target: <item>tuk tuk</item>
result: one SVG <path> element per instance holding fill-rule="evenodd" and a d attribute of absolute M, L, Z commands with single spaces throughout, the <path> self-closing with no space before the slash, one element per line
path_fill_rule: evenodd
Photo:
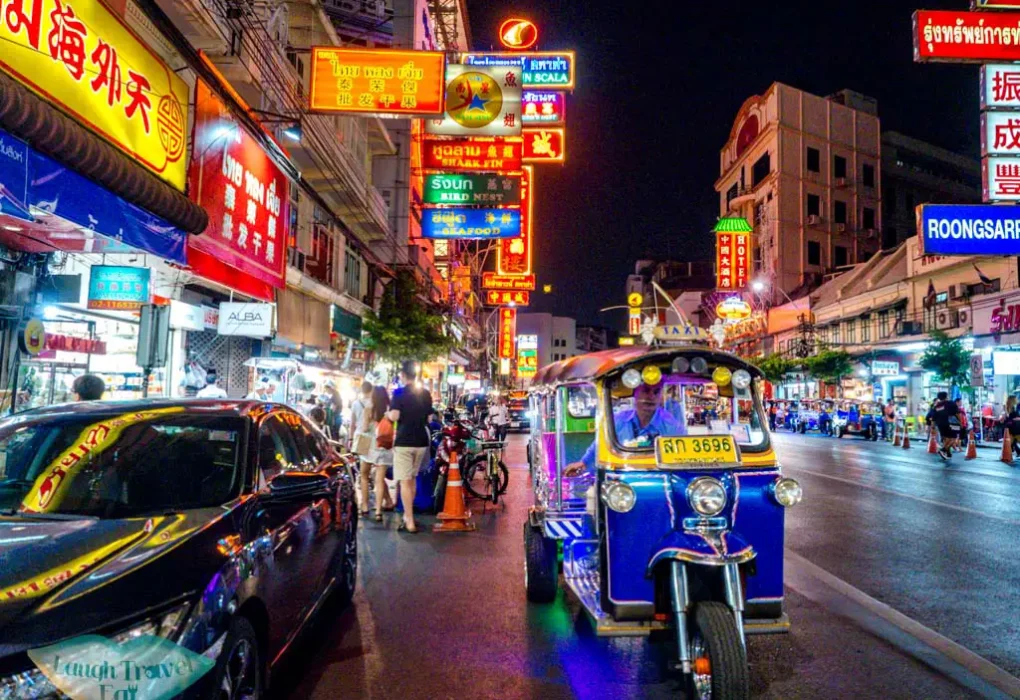
<path fill-rule="evenodd" d="M 663 348 L 631 347 L 579 356 L 548 365 L 537 373 L 529 396 L 534 419 L 530 439 L 534 497 L 524 529 L 526 593 L 529 600 L 537 603 L 554 601 L 559 586 L 558 559 L 561 554 L 564 587 L 579 600 L 599 635 L 641 636 L 657 630 L 672 630 L 678 645 L 678 660 L 695 698 L 747 697 L 748 681 L 745 634 L 788 632 L 789 622 L 783 607 L 783 550 L 785 509 L 801 501 L 801 487 L 794 479 L 783 477 L 771 444 L 758 389 L 759 370 L 738 357 L 698 344 Z"/>
<path fill-rule="evenodd" d="M 883 421 L 881 414 L 881 406 L 870 402 L 861 403 L 847 402 L 837 410 L 833 420 L 833 433 L 836 438 L 841 438 L 845 435 L 858 436 L 873 441 L 877 441 L 882 433 Z"/>

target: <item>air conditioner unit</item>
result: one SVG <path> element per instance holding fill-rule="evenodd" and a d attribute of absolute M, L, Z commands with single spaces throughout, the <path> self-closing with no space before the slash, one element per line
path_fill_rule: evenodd
<path fill-rule="evenodd" d="M 807 225 L 819 225 L 821 221 L 821 217 L 817 215 L 809 215 L 807 218 Z"/>
<path fill-rule="evenodd" d="M 845 187 L 847 184 L 847 177 L 840 177 L 835 179 L 835 187 Z"/>
<path fill-rule="evenodd" d="M 935 327 L 940 330 L 949 330 L 958 326 L 958 314 L 956 310 L 943 309 L 936 312 Z"/>
<path fill-rule="evenodd" d="M 957 310 L 958 320 L 958 327 L 968 329 L 971 327 L 972 320 L 971 309 L 970 305 L 965 307 L 962 307 Z"/>
<path fill-rule="evenodd" d="M 839 224 L 835 224 L 835 231 L 841 233 L 846 231 L 846 224 L 838 223 Z"/>

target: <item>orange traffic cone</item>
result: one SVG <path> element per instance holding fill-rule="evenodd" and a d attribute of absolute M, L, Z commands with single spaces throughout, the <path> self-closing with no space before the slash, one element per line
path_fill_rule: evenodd
<path fill-rule="evenodd" d="M 970 430 L 968 440 L 967 453 L 966 451 L 965 460 L 972 460 L 977 458 L 977 453 L 976 438 L 974 430 Z"/>
<path fill-rule="evenodd" d="M 1013 464 L 1013 450 L 1011 436 L 1007 429 L 1004 433 L 1002 450 L 1000 459 L 1003 462 L 1012 466 Z"/>
<path fill-rule="evenodd" d="M 902 443 L 900 430 L 898 424 L 894 424 L 893 441 L 892 443 L 894 447 L 901 447 Z"/>
<path fill-rule="evenodd" d="M 937 454 L 939 450 L 938 443 L 935 434 L 934 430 L 929 429 L 929 439 L 927 449 L 927 454 Z"/>
<path fill-rule="evenodd" d="M 433 529 L 434 532 L 470 532 L 476 529 L 475 525 L 470 522 L 471 514 L 466 508 L 462 479 L 459 467 L 458 455 L 454 452 L 450 457 L 447 485 L 443 511 L 436 516 L 441 522 L 436 524 Z"/>
<path fill-rule="evenodd" d="M 904 426 L 903 435 L 902 446 L 901 444 L 902 449 L 910 449 L 910 439 L 908 430 L 906 426 Z"/>

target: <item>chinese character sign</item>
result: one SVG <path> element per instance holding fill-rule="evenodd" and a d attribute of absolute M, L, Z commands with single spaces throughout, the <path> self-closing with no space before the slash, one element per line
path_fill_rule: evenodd
<path fill-rule="evenodd" d="M 426 132 L 431 134 L 458 136 L 520 136 L 522 127 L 521 112 L 521 71 L 519 66 L 493 67 L 479 67 L 450 64 L 446 71 L 445 114 L 442 119 L 433 119 L 426 121 Z"/>
<path fill-rule="evenodd" d="M 918 10 L 913 14 L 914 36 L 914 60 L 920 62 L 935 61 L 958 62 L 987 62 L 1020 60 L 1020 13 L 1010 12 L 974 12 L 949 10 L 943 11 Z"/>
<path fill-rule="evenodd" d="M 537 373 L 538 363 L 537 350 L 520 348 L 518 351 L 517 362 L 517 371 L 520 376 L 532 376 Z"/>
<path fill-rule="evenodd" d="M 532 194 L 533 170 L 532 166 L 525 166 L 521 180 L 521 235 L 515 238 L 503 239 L 497 252 L 497 272 L 501 275 L 529 275 L 532 271 L 532 258 L 533 198 Z"/>
<path fill-rule="evenodd" d="M 988 64 L 981 67 L 980 72 L 980 85 L 981 105 L 982 109 L 989 108 L 1020 108 L 1020 65 L 1012 64 Z"/>
<path fill-rule="evenodd" d="M 202 236 L 189 236 L 189 247 L 206 253 L 231 267 L 246 273 L 277 288 L 285 288 L 285 266 L 289 217 L 289 181 L 253 138 L 233 120 L 232 114 L 203 81 L 197 83 L 194 153 L 189 171 L 189 187 L 192 198 L 209 212 L 209 224 Z"/>
<path fill-rule="evenodd" d="M 145 268 L 120 266 L 94 265 L 91 269 L 88 289 L 87 308 L 94 309 L 134 311 L 149 303 L 151 298 L 150 289 L 151 269 Z"/>
<path fill-rule="evenodd" d="M 423 198 L 424 204 L 505 205 L 516 205 L 521 203 L 521 177 L 516 175 L 486 174 L 461 174 L 445 173 L 425 175 Z"/>
<path fill-rule="evenodd" d="M 499 314 L 498 355 L 501 358 L 513 358 L 516 334 L 516 320 L 517 312 L 515 308 L 500 308 L 498 314 Z"/>
<path fill-rule="evenodd" d="M 562 91 L 538 90 L 525 90 L 522 97 L 523 123 L 528 126 L 560 126 L 565 124 L 565 112 L 566 94 Z"/>
<path fill-rule="evenodd" d="M 530 303 L 530 291 L 493 290 L 487 290 L 484 292 L 486 305 L 495 306 L 513 304 L 517 306 L 528 306 Z"/>
<path fill-rule="evenodd" d="M 56 103 L 79 122 L 91 128 L 161 178 L 182 191 L 185 184 L 189 92 L 187 84 L 154 53 L 104 4 L 96 0 L 12 0 L 0 3 L 3 10 L 0 20 L 0 68 L 50 101 Z"/>
<path fill-rule="evenodd" d="M 407 51 L 384 49 L 345 49 L 330 47 L 312 47 L 310 105 L 311 111 L 332 112 L 359 112 L 425 115 L 442 115 L 445 80 L 445 54 L 441 52 Z"/>
<path fill-rule="evenodd" d="M 561 128 L 528 128 L 523 131 L 524 148 L 523 153 L 523 163 L 563 163 L 565 158 L 565 130 Z"/>
<path fill-rule="evenodd" d="M 1020 201 L 1020 157 L 987 157 L 982 160 L 983 188 L 983 197 L 985 202 L 1004 201 Z"/>
<path fill-rule="evenodd" d="M 444 209 L 426 209 L 422 211 L 421 236 L 427 238 L 490 239 L 519 236 L 521 231 L 520 211 L 516 209 L 488 209 L 446 208 Z"/>
<path fill-rule="evenodd" d="M 469 171 L 517 172 L 521 170 L 522 156 L 522 144 L 520 140 L 484 139 L 464 137 L 440 141 L 434 140 L 426 140 L 422 143 L 423 155 L 423 167 L 427 170 L 438 170 L 460 172 Z"/>
<path fill-rule="evenodd" d="M 981 141 L 982 155 L 1020 155 L 1020 111 L 984 112 L 981 117 Z"/>
<path fill-rule="evenodd" d="M 482 289 L 491 289 L 523 290 L 532 291 L 536 289 L 536 278 L 534 274 L 522 275 L 503 275 L 490 272 L 482 272 Z"/>
<path fill-rule="evenodd" d="M 717 233 L 717 288 L 722 291 L 743 289 L 747 286 L 750 268 L 750 233 L 730 233 Z"/>

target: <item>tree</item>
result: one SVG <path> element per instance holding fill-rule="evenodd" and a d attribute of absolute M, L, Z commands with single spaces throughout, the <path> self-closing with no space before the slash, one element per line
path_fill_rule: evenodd
<path fill-rule="evenodd" d="M 778 353 L 773 353 L 760 358 L 755 362 L 756 366 L 760 369 L 765 379 L 775 385 L 780 385 L 786 382 L 786 375 L 790 372 L 795 370 L 798 365 L 797 362 Z"/>
<path fill-rule="evenodd" d="M 964 386 L 968 384 L 968 374 L 970 358 L 970 354 L 964 347 L 960 339 L 956 338 L 950 338 L 944 331 L 934 330 L 930 332 L 931 341 L 918 363 L 922 368 L 933 373 L 938 380 L 947 382 L 952 386 Z"/>
<path fill-rule="evenodd" d="M 385 289 L 378 313 L 369 312 L 364 321 L 364 329 L 367 334 L 365 345 L 385 361 L 396 363 L 406 360 L 429 361 L 445 354 L 455 346 L 456 340 L 444 332 L 444 320 L 442 315 L 430 312 L 420 298 L 421 289 L 411 272 L 401 271 Z"/>
<path fill-rule="evenodd" d="M 804 362 L 807 372 L 818 380 L 830 384 L 834 384 L 841 387 L 841 380 L 845 377 L 851 375 L 853 371 L 852 363 L 850 355 L 846 351 L 823 348 L 816 355 L 806 358 Z"/>

